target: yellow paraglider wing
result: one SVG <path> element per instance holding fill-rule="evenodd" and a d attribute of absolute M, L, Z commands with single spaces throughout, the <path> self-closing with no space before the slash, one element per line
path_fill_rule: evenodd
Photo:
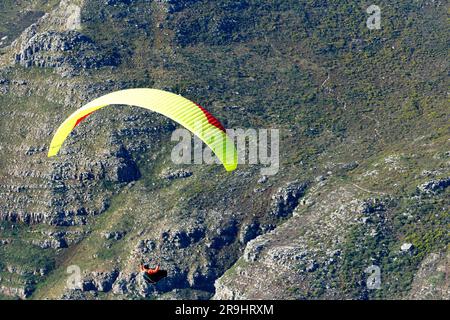
<path fill-rule="evenodd" d="M 51 142 L 48 154 L 48 158 L 57 155 L 64 142 L 72 130 L 84 119 L 92 113 L 108 105 L 130 105 L 145 108 L 159 113 L 177 122 L 195 134 L 207 145 L 208 145 L 217 157 L 222 163 L 227 171 L 232 171 L 236 169 L 237 165 L 237 153 L 233 142 L 227 134 L 224 127 L 210 113 L 200 106 L 189 100 L 179 95 L 164 91 L 155 89 L 129 89 L 111 93 L 94 100 L 76 111 L 65 120 L 58 129 Z"/>

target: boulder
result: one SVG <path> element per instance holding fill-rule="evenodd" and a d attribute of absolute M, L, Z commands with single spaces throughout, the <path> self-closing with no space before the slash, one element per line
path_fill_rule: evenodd
<path fill-rule="evenodd" d="M 412 243 L 403 243 L 400 248 L 402 252 L 413 252 L 411 251 L 415 248 L 414 247 Z"/>

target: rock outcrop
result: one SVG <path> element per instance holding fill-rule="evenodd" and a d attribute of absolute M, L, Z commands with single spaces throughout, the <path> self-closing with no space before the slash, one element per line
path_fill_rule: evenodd
<path fill-rule="evenodd" d="M 96 45 L 93 40 L 79 32 L 74 30 L 66 31 L 49 31 L 41 33 L 37 31 L 37 27 L 33 25 L 26 31 L 19 49 L 14 58 L 14 62 L 26 68 L 35 67 L 55 69 L 59 73 L 64 76 L 73 76 L 79 74 L 81 70 L 96 69 L 106 67 L 114 67 L 118 66 L 120 62 L 120 56 L 116 53 L 107 53 L 101 48 Z"/>
<path fill-rule="evenodd" d="M 307 183 L 295 181 L 290 183 L 285 187 L 280 188 L 272 197 L 272 214 L 277 217 L 286 217 L 290 215 L 299 204 L 299 200 L 304 194 L 307 187 Z"/>
<path fill-rule="evenodd" d="M 450 177 L 440 179 L 428 181 L 418 186 L 418 190 L 423 193 L 430 194 L 436 194 L 444 190 L 449 186 L 450 186 Z"/>

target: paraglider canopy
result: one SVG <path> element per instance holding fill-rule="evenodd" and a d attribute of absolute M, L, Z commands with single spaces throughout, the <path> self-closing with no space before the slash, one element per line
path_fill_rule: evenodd
<path fill-rule="evenodd" d="M 198 136 L 205 144 L 209 146 L 224 166 L 227 171 L 232 171 L 236 169 L 237 165 L 237 153 L 233 142 L 226 133 L 225 129 L 220 122 L 201 106 L 179 95 L 164 91 L 155 89 L 130 89 L 113 92 L 96 99 L 90 102 L 76 111 L 71 115 L 61 124 L 53 138 L 49 149 L 48 156 L 51 157 L 57 155 L 64 142 L 72 130 L 91 114 L 100 109 L 109 105 L 129 105 L 142 107 L 160 113 L 177 122 Z"/>

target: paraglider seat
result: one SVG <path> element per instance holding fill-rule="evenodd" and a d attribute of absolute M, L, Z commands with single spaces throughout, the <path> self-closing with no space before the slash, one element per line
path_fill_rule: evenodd
<path fill-rule="evenodd" d="M 165 277 L 167 277 L 167 271 L 165 270 L 158 270 L 158 271 L 152 274 L 144 273 L 144 279 L 147 283 L 151 284 L 155 284 Z"/>

